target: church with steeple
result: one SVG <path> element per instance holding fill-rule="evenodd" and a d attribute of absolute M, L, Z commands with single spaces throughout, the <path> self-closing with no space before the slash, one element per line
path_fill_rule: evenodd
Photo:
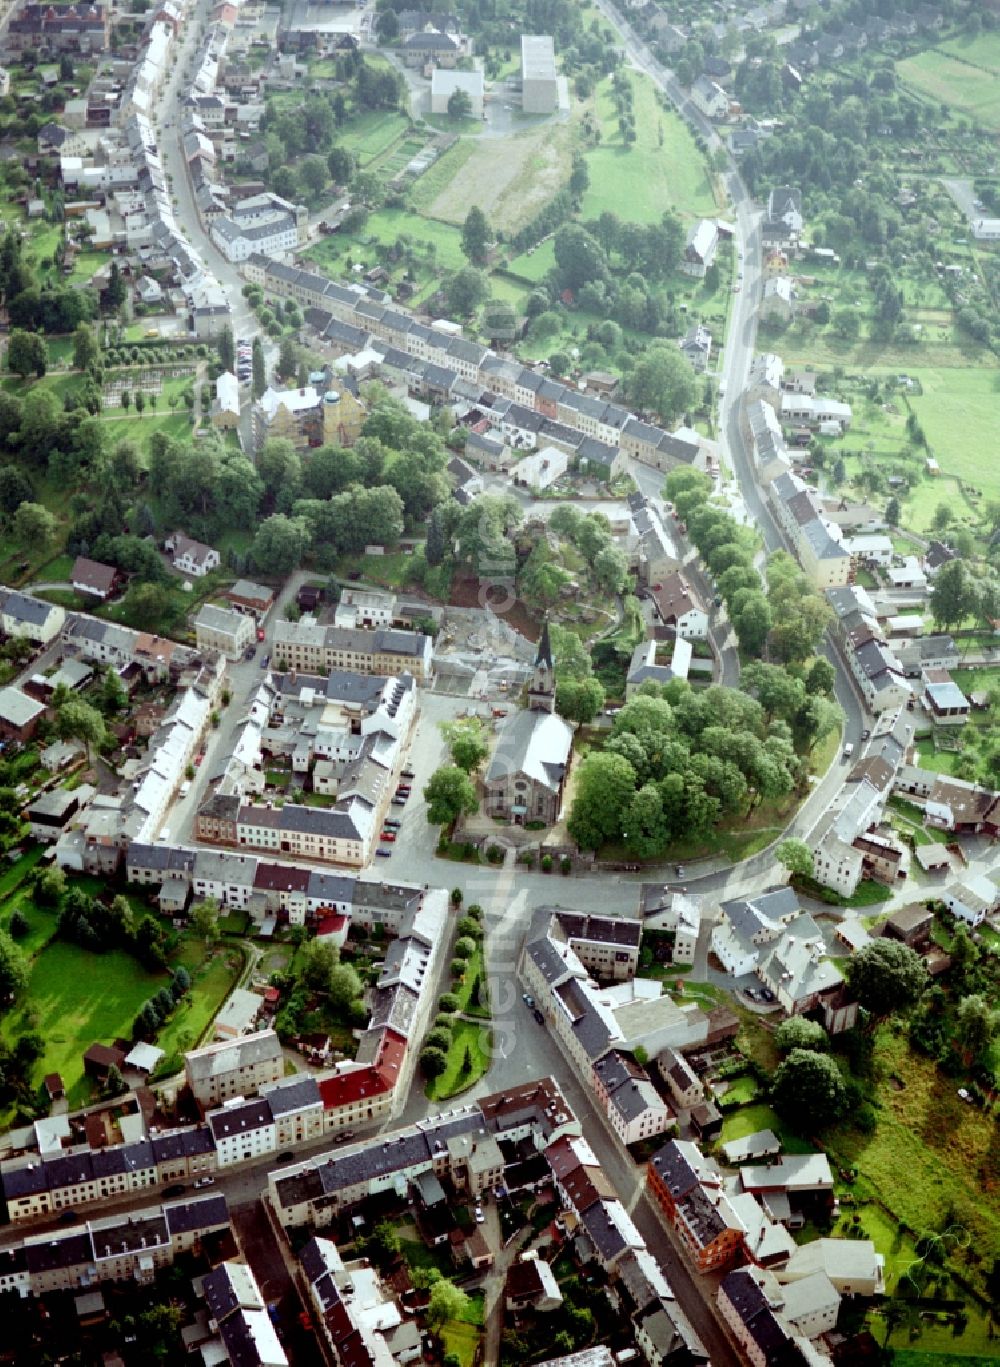
<path fill-rule="evenodd" d="M 495 750 L 485 777 L 486 809 L 489 815 L 510 820 L 516 825 L 536 820 L 552 826 L 559 818 L 571 758 L 573 730 L 555 711 L 555 665 L 547 620 L 540 637 L 527 697 L 528 706 L 507 717 L 498 736 Z"/>

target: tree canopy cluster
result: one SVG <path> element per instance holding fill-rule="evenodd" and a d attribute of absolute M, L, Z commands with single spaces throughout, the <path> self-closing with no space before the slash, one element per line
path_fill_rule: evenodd
<path fill-rule="evenodd" d="M 119 894 L 108 902 L 92 897 L 80 888 L 72 885 L 65 895 L 59 919 L 59 936 L 92 952 L 101 953 L 114 948 L 123 949 L 133 954 L 148 971 L 161 971 L 167 964 L 166 935 L 160 922 L 150 914 L 137 919 L 128 900 Z"/>
<path fill-rule="evenodd" d="M 287 997 L 275 1020 L 275 1028 L 282 1040 L 318 1031 L 331 1021 L 352 1027 L 365 1024 L 367 1018 L 363 1001 L 363 984 L 357 971 L 350 963 L 342 962 L 338 948 L 323 939 L 313 939 L 305 942 L 297 953 L 291 970 L 274 975 L 273 981 L 286 989 Z"/>
<path fill-rule="evenodd" d="M 597 850 L 606 845 L 620 844 L 640 859 L 656 858 L 675 841 L 704 838 L 723 820 L 751 810 L 762 800 L 778 800 L 791 794 L 803 776 L 803 765 L 796 753 L 788 722 L 768 717 L 763 704 L 740 690 L 714 686 L 698 692 L 676 679 L 662 687 L 649 683 L 617 714 L 604 749 L 590 753 L 580 764 L 568 824 L 569 833 L 582 848 Z"/>

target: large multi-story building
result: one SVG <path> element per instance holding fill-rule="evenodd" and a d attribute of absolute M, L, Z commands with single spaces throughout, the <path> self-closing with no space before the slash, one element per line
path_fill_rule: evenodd
<path fill-rule="evenodd" d="M 237 1039 L 217 1043 L 189 1052 L 185 1058 L 185 1077 L 194 1097 L 205 1110 L 221 1105 L 232 1098 L 256 1095 L 266 1084 L 277 1082 L 284 1074 L 284 1060 L 280 1042 L 274 1030 L 263 1030 Z"/>
<path fill-rule="evenodd" d="M 316 674 L 331 671 L 344 671 L 368 674 L 397 675 L 409 674 L 422 683 L 430 679 L 433 666 L 433 650 L 431 638 L 420 633 L 382 628 L 369 631 L 356 628 L 321 626 L 313 616 L 306 614 L 297 622 L 278 621 L 274 632 L 273 654 L 276 668 Z"/>

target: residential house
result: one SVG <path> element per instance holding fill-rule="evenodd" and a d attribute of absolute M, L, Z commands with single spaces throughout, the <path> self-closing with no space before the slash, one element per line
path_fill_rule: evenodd
<path fill-rule="evenodd" d="M 102 600 L 109 598 L 119 586 L 122 578 L 117 567 L 101 563 L 79 555 L 74 562 L 70 576 L 71 582 L 75 592 Z"/>
<path fill-rule="evenodd" d="M 759 311 L 759 315 L 762 321 L 774 320 L 784 323 L 790 322 L 795 313 L 794 291 L 790 278 L 785 276 L 773 276 L 766 279 Z"/>
<path fill-rule="evenodd" d="M 647 1189 L 679 1236 L 685 1249 L 699 1272 L 721 1271 L 741 1257 L 744 1247 L 744 1229 L 724 1190 L 721 1174 L 713 1162 L 704 1157 L 697 1145 L 688 1141 L 670 1140 L 651 1157 L 647 1166 Z"/>
<path fill-rule="evenodd" d="M 0 589 L 0 629 L 5 637 L 16 637 L 26 639 L 38 645 L 49 644 L 64 627 L 66 614 L 63 608 L 19 591 Z"/>
<path fill-rule="evenodd" d="M 706 75 L 699 75 L 690 87 L 690 96 L 693 104 L 705 117 L 713 121 L 723 120 L 728 117 L 730 105 L 729 96 L 716 82 Z"/>
<path fill-rule="evenodd" d="M 709 623 L 707 611 L 686 576 L 679 570 L 668 576 L 661 584 L 652 586 L 652 597 L 661 621 L 664 625 L 673 629 L 678 637 L 689 641 L 707 639 Z"/>
<path fill-rule="evenodd" d="M 761 225 L 762 243 L 765 248 L 792 249 L 798 245 L 804 225 L 801 190 L 788 185 L 776 187 L 770 191 L 766 211 Z"/>
<path fill-rule="evenodd" d="M 964 872 L 957 880 L 941 893 L 941 899 L 947 909 L 955 916 L 973 928 L 977 927 L 1000 906 L 1000 891 L 990 877 L 972 872 Z"/>
<path fill-rule="evenodd" d="M 706 372 L 712 351 L 712 339 L 710 331 L 700 323 L 694 323 L 679 341 L 679 348 L 695 372 L 699 374 Z"/>
<path fill-rule="evenodd" d="M 185 574 L 195 577 L 203 577 L 221 565 L 221 558 L 219 552 L 213 548 L 192 539 L 177 531 L 165 542 L 165 549 L 171 556 L 173 566 Z"/>
<path fill-rule="evenodd" d="M 703 278 L 714 261 L 717 251 L 719 238 L 717 222 L 713 219 L 701 219 L 690 228 L 680 264 L 680 268 L 683 273 L 696 278 Z"/>

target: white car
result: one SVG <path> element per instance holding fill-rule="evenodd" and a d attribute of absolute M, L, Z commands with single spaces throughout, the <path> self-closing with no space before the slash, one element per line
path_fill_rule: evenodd
<path fill-rule="evenodd" d="M 482 1206 L 477 1204 L 474 1211 L 476 1223 L 481 1225 L 485 1220 L 485 1215 Z"/>

